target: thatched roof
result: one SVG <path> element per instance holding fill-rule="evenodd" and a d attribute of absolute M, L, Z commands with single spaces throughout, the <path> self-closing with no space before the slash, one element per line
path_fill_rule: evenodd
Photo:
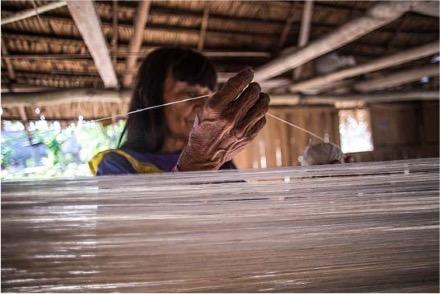
<path fill-rule="evenodd" d="M 135 54 L 142 57 L 157 46 L 176 45 L 194 48 L 199 48 L 204 11 L 209 8 L 209 17 L 202 51 L 213 60 L 219 72 L 227 74 L 234 72 L 246 65 L 258 67 L 279 56 L 288 48 L 297 47 L 304 1 L 152 1 L 139 52 L 128 52 L 129 43 L 134 31 L 134 21 L 138 7 L 138 1 L 117 1 L 117 12 L 113 11 L 113 1 L 96 1 L 94 5 L 101 22 L 101 28 L 107 42 L 115 71 L 119 82 L 130 69 L 126 68 L 127 55 Z M 13 78 L 8 73 L 6 59 L 2 57 L 2 91 L 35 91 L 62 88 L 104 88 L 104 84 L 80 32 L 74 22 L 68 8 L 64 6 L 26 19 L 2 25 L 2 41 L 8 55 L 7 59 L 16 74 Z M 354 57 L 356 63 L 363 63 L 373 59 L 438 40 L 439 28 L 439 18 L 408 11 L 401 17 L 334 51 L 341 55 Z M 315 1 L 312 18 L 310 40 L 316 40 L 348 22 L 361 16 L 376 3 L 372 1 Z M 52 1 L 19 1 L 3 0 L 1 6 L 1 15 L 3 19 L 24 10 L 45 5 Z M 69 105 L 64 109 L 60 106 L 46 110 L 46 119 L 76 117 L 78 109 Z M 111 112 L 100 103 L 95 103 L 94 107 L 83 107 L 82 112 L 87 117 L 107 115 Z M 391 71 L 429 64 L 432 55 L 394 67 Z M 403 86 L 412 89 L 437 89 L 439 80 L 434 79 L 429 84 L 411 83 Z M 3 118 L 20 118 L 17 110 L 4 107 Z M 30 107 L 26 107 L 27 119 L 38 118 Z M 312 70 L 307 70 L 301 78 L 307 78 L 317 74 Z M 291 79 L 291 72 L 286 72 L 280 76 Z M 357 78 L 365 79 L 368 75 Z"/>

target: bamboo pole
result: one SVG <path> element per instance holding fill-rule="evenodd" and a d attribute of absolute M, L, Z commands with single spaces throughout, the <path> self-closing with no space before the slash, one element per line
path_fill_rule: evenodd
<path fill-rule="evenodd" d="M 16 74 L 11 61 L 9 57 L 9 53 L 6 46 L 4 41 L 2 37 L 1 40 L 1 49 L 2 57 L 6 66 L 7 71 L 9 79 L 13 82 L 16 78 Z"/>
<path fill-rule="evenodd" d="M 304 2 L 304 6 L 302 18 L 299 38 L 298 47 L 300 48 L 304 46 L 308 43 L 310 35 L 310 31 L 312 22 L 313 8 L 313 4 L 314 4 L 313 0 L 307 0 Z M 293 76 L 294 80 L 298 80 L 301 76 L 302 68 L 300 65 L 299 67 L 295 68 Z"/>
<path fill-rule="evenodd" d="M 201 26 L 199 38 L 198 47 L 197 45 L 199 51 L 202 51 L 204 47 L 207 30 L 209 18 L 209 6 L 206 6 L 204 9 Z M 208 2 L 207 5 L 209 4 Z"/>
<path fill-rule="evenodd" d="M 68 7 L 74 21 L 84 40 L 92 56 L 98 71 L 104 83 L 107 88 L 118 87 L 118 82 L 115 71 L 110 56 L 106 41 L 101 28 L 100 20 L 97 14 L 93 3 L 91 0 L 83 1 L 69 0 L 67 3 Z"/>
<path fill-rule="evenodd" d="M 144 0 L 139 3 L 138 8 L 135 20 L 133 37 L 132 35 L 129 45 L 129 52 L 138 52 L 141 48 L 144 35 L 144 32 L 148 17 L 151 3 L 149 0 Z M 134 74 L 133 71 L 137 61 L 138 56 L 134 55 L 128 55 L 126 63 L 126 69 L 127 71 L 123 78 L 123 87 L 129 87 L 132 83 Z"/>

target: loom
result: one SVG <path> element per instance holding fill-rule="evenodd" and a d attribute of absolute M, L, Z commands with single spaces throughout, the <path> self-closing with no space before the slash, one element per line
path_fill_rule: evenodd
<path fill-rule="evenodd" d="M 439 292 L 439 158 L 305 167 L 295 167 L 250 171 L 193 172 L 184 173 L 36 181 L 4 182 L 2 186 L 2 290 L 6 292 L 160 292 L 354 292 L 375 291 L 398 292 Z"/>

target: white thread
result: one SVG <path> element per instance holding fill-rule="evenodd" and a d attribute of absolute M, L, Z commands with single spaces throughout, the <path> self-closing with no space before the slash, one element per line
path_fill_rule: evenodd
<path fill-rule="evenodd" d="M 195 100 L 209 97 L 211 95 L 204 95 L 200 96 L 184 99 L 172 102 L 170 102 L 163 104 L 152 106 L 144 108 L 131 111 L 124 115 L 115 115 L 98 119 L 92 120 L 90 121 L 94 122 L 97 122 L 109 119 L 116 117 L 120 117 L 127 116 L 132 114 L 141 112 L 158 108 L 171 105 L 185 102 Z"/>
<path fill-rule="evenodd" d="M 303 128 L 299 126 L 285 120 L 268 112 L 265 114 L 284 123 L 288 125 L 296 128 L 307 133 L 320 140 L 324 142 L 326 142 L 325 139 Z"/>

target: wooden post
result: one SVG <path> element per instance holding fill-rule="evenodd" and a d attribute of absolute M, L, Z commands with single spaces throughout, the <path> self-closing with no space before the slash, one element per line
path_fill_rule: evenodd
<path fill-rule="evenodd" d="M 298 47 L 301 48 L 307 44 L 309 40 L 311 26 L 312 22 L 313 8 L 313 0 L 305 0 L 301 24 L 299 39 L 298 43 Z M 294 80 L 298 80 L 299 79 L 301 75 L 302 67 L 300 66 L 296 68 L 295 67 L 293 76 Z"/>
<path fill-rule="evenodd" d="M 208 24 L 209 16 L 209 6 L 205 6 L 201 25 L 200 34 L 198 45 L 198 50 L 201 51 L 203 50 L 206 36 Z M 210 2 L 206 2 L 205 5 L 208 5 L 209 3 Z"/>
<path fill-rule="evenodd" d="M 396 1 L 379 3 L 367 11 L 364 16 L 353 20 L 340 27 L 333 32 L 326 35 L 312 42 L 307 46 L 286 56 L 280 57 L 257 69 L 254 80 L 259 81 L 263 81 L 304 64 L 309 61 L 329 52 L 341 47 L 365 35 L 370 32 L 391 22 L 396 19 L 416 5 L 418 1 Z"/>
<path fill-rule="evenodd" d="M 291 14 L 287 19 L 280 37 L 278 48 L 281 49 L 283 48 L 286 41 L 289 33 L 291 29 L 293 22 L 295 18 L 295 11 L 296 11 L 295 7 L 297 3 L 298 2 L 292 2 L 291 13 Z"/>
<path fill-rule="evenodd" d="M 132 37 L 130 40 L 128 51 L 129 53 L 134 52 L 138 52 L 141 47 L 143 39 L 145 27 L 147 22 L 151 2 L 148 0 L 144 0 L 139 3 L 136 18 L 135 17 L 134 32 Z M 127 58 L 126 67 L 126 72 L 123 78 L 123 87 L 129 87 L 132 83 L 136 64 L 138 56 L 137 55 L 129 54 Z"/>
<path fill-rule="evenodd" d="M 324 75 L 301 82 L 295 84 L 289 87 L 290 92 L 302 92 L 309 89 L 317 88 L 323 85 L 331 83 L 370 72 L 376 71 L 393 66 L 431 55 L 439 52 L 439 43 L 437 41 L 418 47 L 394 54 L 376 59 L 367 63 Z"/>
<path fill-rule="evenodd" d="M 100 21 L 93 4 L 91 0 L 78 1 L 76 0 L 68 0 L 67 5 L 76 25 L 82 36 L 84 41 L 88 48 L 92 56 L 98 71 L 104 83 L 105 87 L 109 88 L 114 87 L 114 88 L 118 87 L 118 81 L 116 75 L 110 56 L 106 41 L 102 31 Z"/>
<path fill-rule="evenodd" d="M 18 109 L 22 124 L 23 124 L 25 131 L 27 135 L 28 140 L 30 145 L 32 145 L 32 135 L 29 129 L 28 118 L 25 111 L 25 107 L 23 106 L 19 106 Z"/>
<path fill-rule="evenodd" d="M 9 53 L 6 46 L 4 41 L 2 37 L 1 40 L 1 49 L 2 57 L 6 66 L 7 71 L 9 79 L 14 82 L 16 78 L 16 74 L 11 61 L 8 56 L 9 56 Z"/>
<path fill-rule="evenodd" d="M 118 48 L 117 50 L 118 44 L 118 4 L 117 0 L 113 0 L 112 10 L 113 20 L 112 18 L 113 24 L 113 31 L 111 43 L 111 48 L 113 59 L 113 65 L 116 69 L 117 64 Z"/>

